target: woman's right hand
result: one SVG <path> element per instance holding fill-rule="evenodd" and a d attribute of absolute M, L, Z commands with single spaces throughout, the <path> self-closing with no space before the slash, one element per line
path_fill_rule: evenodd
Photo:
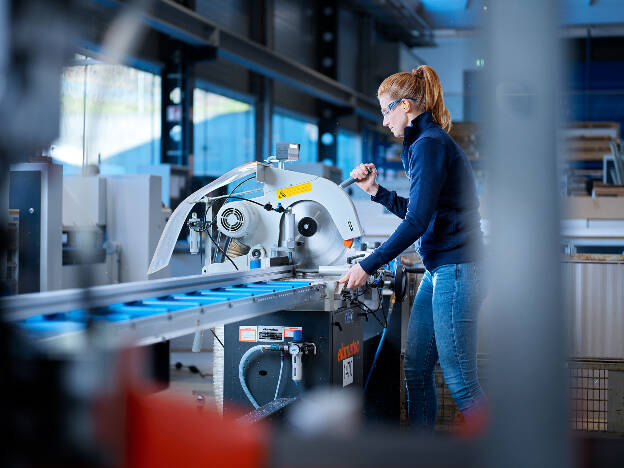
<path fill-rule="evenodd" d="M 350 176 L 357 180 L 357 185 L 363 190 L 372 196 L 376 195 L 379 188 L 379 186 L 376 181 L 377 171 L 373 163 L 363 163 L 353 169 L 350 174 Z"/>

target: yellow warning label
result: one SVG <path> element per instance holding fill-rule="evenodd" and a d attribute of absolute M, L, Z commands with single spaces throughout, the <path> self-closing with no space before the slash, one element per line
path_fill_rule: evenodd
<path fill-rule="evenodd" d="M 303 184 L 293 186 L 281 189 L 277 191 L 277 195 L 278 199 L 280 199 L 297 195 L 312 191 L 312 187 L 311 182 L 308 182 Z"/>

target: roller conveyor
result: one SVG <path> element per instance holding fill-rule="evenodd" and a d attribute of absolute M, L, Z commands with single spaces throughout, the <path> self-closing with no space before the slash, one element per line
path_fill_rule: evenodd
<path fill-rule="evenodd" d="M 47 342 L 63 342 L 85 337 L 89 320 L 93 325 L 93 329 L 106 334 L 107 338 L 121 342 L 144 345 L 174 338 L 216 325 L 229 323 L 322 299 L 325 285 L 299 281 L 279 281 L 279 277 L 292 277 L 292 269 L 280 267 L 257 270 L 255 275 L 235 273 L 182 278 L 104 286 L 80 290 L 85 302 L 92 304 L 90 312 L 84 307 L 74 309 L 76 290 L 60 291 L 39 294 L 16 296 L 0 299 L 4 318 L 8 318 L 34 337 Z M 123 301 L 115 300 L 115 289 L 122 289 Z M 46 300 L 47 296 L 59 306 L 51 310 Z M 252 279 L 277 276 L 276 280 L 246 281 Z M 167 293 L 150 298 L 148 292 L 156 291 Z M 126 299 L 131 288 L 135 290 L 134 299 Z M 62 302 L 62 295 L 67 296 L 68 302 Z M 189 289 L 189 285 L 200 286 Z"/>

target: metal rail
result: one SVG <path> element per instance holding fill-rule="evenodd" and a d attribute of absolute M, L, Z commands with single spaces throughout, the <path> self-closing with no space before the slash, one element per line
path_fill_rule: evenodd
<path fill-rule="evenodd" d="M 90 309 L 108 306 L 113 304 L 171 295 L 205 289 L 212 289 L 241 284 L 275 280 L 293 276 L 295 269 L 291 266 L 282 266 L 270 268 L 206 275 L 197 275 L 168 279 L 164 279 L 100 286 L 82 289 L 73 289 L 18 295 L 4 298 L 0 298 L 0 309 L 3 321 L 16 321 L 25 320 L 35 316 L 49 314 L 67 312 L 80 309 Z"/>
<path fill-rule="evenodd" d="M 301 287 L 287 285 L 291 289 L 265 290 L 254 290 L 254 296 L 241 297 L 244 293 L 229 292 L 219 299 L 214 299 L 214 294 L 208 291 L 201 296 L 179 295 L 167 301 L 143 301 L 139 305 L 127 306 L 127 308 L 158 310 L 162 308 L 162 312 L 149 316 L 116 322 L 103 321 L 96 324 L 96 335 L 107 337 L 105 342 L 115 344 L 132 343 L 138 345 L 146 345 L 190 334 L 216 325 L 230 323 L 250 318 L 313 301 L 322 299 L 325 288 L 324 284 L 309 285 L 303 282 Z M 86 327 L 82 329 L 52 334 L 42 337 L 41 341 L 51 345 L 65 345 L 80 341 L 85 337 Z M 249 287 L 241 287 L 240 290 L 249 290 Z M 208 303 L 216 300 L 220 302 Z"/>

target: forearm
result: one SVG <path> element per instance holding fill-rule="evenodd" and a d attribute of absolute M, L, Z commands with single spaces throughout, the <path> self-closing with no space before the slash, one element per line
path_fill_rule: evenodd
<path fill-rule="evenodd" d="M 378 185 L 380 184 L 374 184 L 374 185 L 367 189 L 365 189 L 366 193 L 368 193 L 371 197 L 375 197 L 378 192 L 380 186 Z"/>
<path fill-rule="evenodd" d="M 421 226 L 416 226 L 408 220 L 404 220 L 397 228 L 393 234 L 378 248 L 370 255 L 360 262 L 360 264 L 366 273 L 371 274 L 382 265 L 391 261 L 417 241 L 426 229 Z"/>
<path fill-rule="evenodd" d="M 375 195 L 371 197 L 371 200 L 381 204 L 386 207 L 389 211 L 402 219 L 404 219 L 407 213 L 408 199 L 397 195 L 396 191 L 389 191 L 382 186 L 378 186 L 378 189 Z"/>

